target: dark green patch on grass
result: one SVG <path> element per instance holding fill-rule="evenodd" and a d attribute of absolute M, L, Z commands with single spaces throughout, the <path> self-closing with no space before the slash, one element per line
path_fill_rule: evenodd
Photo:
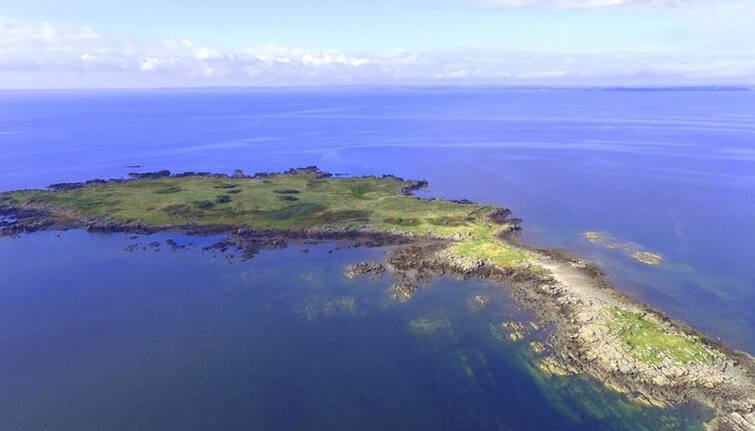
<path fill-rule="evenodd" d="M 278 189 L 273 191 L 275 192 L 273 193 L 280 194 L 299 194 L 300 192 L 299 190 L 293 189 Z"/>
<path fill-rule="evenodd" d="M 162 189 L 156 190 L 155 193 L 160 194 L 169 194 L 176 193 L 182 191 L 181 187 L 176 186 L 172 186 L 174 187 L 170 187 Z"/>
<path fill-rule="evenodd" d="M 238 189 L 232 189 L 234 190 L 229 190 L 224 193 L 228 194 L 237 194 L 242 192 L 242 190 Z"/>
<path fill-rule="evenodd" d="M 232 189 L 237 188 L 240 186 L 237 184 L 221 184 L 213 186 L 213 188 L 218 189 Z"/>
<path fill-rule="evenodd" d="M 327 211 L 317 215 L 317 222 L 328 224 L 345 223 L 368 223 L 370 219 L 370 212 L 365 210 L 339 210 L 337 211 Z"/>
<path fill-rule="evenodd" d="M 289 195 L 285 195 L 281 196 L 278 196 L 278 199 L 282 201 L 297 201 L 299 200 L 297 197 Z"/>
<path fill-rule="evenodd" d="M 227 195 L 218 195 L 216 198 L 215 203 L 222 204 L 226 204 L 231 202 L 231 197 Z"/>
<path fill-rule="evenodd" d="M 87 210 L 112 207 L 118 206 L 121 202 L 120 200 L 115 200 L 106 195 L 97 195 L 93 196 L 80 197 L 73 202 L 76 207 Z"/>
<path fill-rule="evenodd" d="M 389 218 L 385 218 L 384 221 L 385 223 L 390 224 L 401 226 L 416 226 L 420 224 L 419 220 L 415 218 L 405 218 L 391 217 Z"/>
<path fill-rule="evenodd" d="M 306 216 L 311 216 L 324 210 L 325 206 L 312 203 L 303 202 L 299 202 L 292 205 L 288 206 L 276 211 L 272 211 L 268 213 L 268 217 L 277 220 L 282 220 L 296 218 Z"/>
<path fill-rule="evenodd" d="M 309 179 L 306 184 L 307 189 L 317 189 L 321 187 L 326 184 L 327 184 L 327 181 L 322 179 Z"/>
<path fill-rule="evenodd" d="M 432 218 L 428 218 L 427 221 L 430 224 L 437 226 L 456 227 L 463 226 L 467 224 L 466 219 L 458 217 L 453 217 L 441 216 L 443 217 Z"/>
<path fill-rule="evenodd" d="M 364 199 L 364 195 L 372 190 L 366 185 L 362 184 L 356 186 L 351 189 L 352 193 L 353 196 L 359 199 Z"/>
<path fill-rule="evenodd" d="M 161 210 L 171 217 L 176 217 L 189 218 L 196 217 L 202 214 L 200 211 L 193 207 L 185 204 L 174 204 L 166 207 Z"/>
<path fill-rule="evenodd" d="M 195 206 L 200 209 L 210 209 L 214 207 L 215 205 L 212 201 L 206 200 L 202 201 L 193 202 Z"/>

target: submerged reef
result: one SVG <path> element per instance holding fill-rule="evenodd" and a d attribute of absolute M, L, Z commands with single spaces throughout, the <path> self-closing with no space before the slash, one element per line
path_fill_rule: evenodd
<path fill-rule="evenodd" d="M 611 235 L 605 232 L 593 231 L 588 231 L 581 234 L 583 237 L 593 244 L 609 249 L 622 251 L 624 254 L 641 263 L 652 266 L 659 266 L 663 261 L 663 257 L 661 254 L 644 250 L 637 244 L 630 242 L 619 242 Z"/>
<path fill-rule="evenodd" d="M 388 271 L 398 277 L 389 294 L 397 302 L 410 301 L 424 285 L 437 276 L 475 277 L 500 283 L 535 316 L 536 322 L 504 322 L 491 328 L 491 334 L 505 342 L 527 341 L 542 358 L 541 369 L 555 374 L 586 374 L 642 403 L 666 406 L 695 400 L 712 408 L 716 415 L 706 426 L 711 429 L 755 430 L 755 361 L 750 355 L 731 348 L 613 289 L 599 268 L 562 251 L 534 248 L 516 241 L 520 220 L 510 218 L 510 210 L 470 202 L 418 198 L 412 193 L 428 184 L 391 176 L 335 177 L 312 166 L 279 173 L 242 174 L 183 173 L 174 175 L 167 171 L 133 174 L 130 179 L 102 180 L 52 185 L 49 189 L 0 192 L 0 236 L 10 236 L 46 229 L 85 229 L 91 232 L 120 232 L 149 233 L 168 230 L 191 234 L 223 234 L 229 238 L 214 244 L 212 250 L 236 250 L 241 257 L 250 258 L 263 249 L 284 247 L 291 242 L 347 241 L 358 246 L 386 246 L 389 251 L 384 262 L 355 264 L 345 269 L 347 278 L 376 277 Z M 303 318 L 358 313 L 354 299 L 345 297 L 301 305 Z M 662 261 L 659 255 L 616 242 L 605 235 L 592 232 L 584 235 L 592 242 L 623 250 L 641 262 L 655 266 Z M 437 316 L 426 316 L 410 322 L 409 329 L 416 334 L 434 334 L 451 331 L 451 321 Z M 469 309 L 476 312 L 486 307 L 490 299 L 481 296 L 470 299 Z M 531 340 L 530 335 L 548 327 L 548 338 Z"/>

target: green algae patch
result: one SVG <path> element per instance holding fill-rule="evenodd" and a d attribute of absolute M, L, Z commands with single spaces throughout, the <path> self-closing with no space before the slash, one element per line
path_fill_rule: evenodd
<path fill-rule="evenodd" d="M 618 335 L 622 345 L 632 357 L 640 361 L 652 364 L 659 364 L 666 360 L 681 364 L 712 364 L 721 354 L 704 346 L 697 338 L 678 333 L 669 332 L 662 324 L 645 317 L 640 313 L 613 307 L 609 310 L 613 319 L 610 328 Z"/>

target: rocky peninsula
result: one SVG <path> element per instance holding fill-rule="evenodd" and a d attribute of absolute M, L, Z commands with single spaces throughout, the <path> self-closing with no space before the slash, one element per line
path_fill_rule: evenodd
<path fill-rule="evenodd" d="M 706 427 L 721 430 L 755 430 L 755 359 L 747 353 L 737 351 L 613 289 L 597 267 L 563 251 L 534 248 L 516 241 L 519 224 L 506 209 L 464 201 L 416 198 L 413 192 L 427 185 L 425 181 L 411 181 L 388 175 L 380 177 L 335 177 L 312 166 L 278 173 L 247 175 L 239 171 L 232 175 L 192 172 L 174 175 L 167 171 L 133 174 L 132 178 L 55 184 L 46 189 L 0 192 L 0 236 L 11 236 L 46 229 L 85 229 L 91 232 L 122 232 L 149 233 L 168 230 L 191 234 L 223 234 L 230 238 L 218 246 L 241 245 L 247 258 L 262 249 L 285 247 L 288 243 L 347 240 L 357 245 L 387 247 L 389 252 L 384 262 L 355 265 L 344 271 L 349 278 L 393 273 L 398 280 L 392 289 L 398 302 L 409 301 L 418 289 L 436 276 L 478 277 L 500 282 L 536 316 L 536 322 L 508 322 L 495 331 L 504 331 L 511 342 L 527 341 L 527 332 L 549 327 L 547 341 L 529 343 L 541 358 L 543 372 L 588 375 L 640 402 L 663 407 L 695 400 L 711 408 L 715 414 Z M 488 305 L 482 296 L 469 304 L 474 310 Z M 651 264 L 656 261 L 641 255 Z"/>

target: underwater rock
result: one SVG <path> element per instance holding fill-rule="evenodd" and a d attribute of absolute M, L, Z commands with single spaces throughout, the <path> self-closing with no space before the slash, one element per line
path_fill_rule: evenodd
<path fill-rule="evenodd" d="M 482 295 L 474 295 L 468 302 L 468 307 L 471 311 L 475 312 L 483 309 L 488 306 L 490 302 L 490 298 L 486 296 Z"/>
<path fill-rule="evenodd" d="M 170 248 L 173 251 L 177 251 L 177 250 L 185 248 L 185 245 L 181 245 L 176 242 L 175 240 L 171 239 L 166 239 L 165 242 Z"/>
<path fill-rule="evenodd" d="M 323 317 L 353 317 L 359 315 L 356 298 L 349 296 L 343 296 L 335 298 L 323 300 L 317 299 L 300 306 L 296 311 L 303 319 L 311 321 Z"/>
<path fill-rule="evenodd" d="M 391 287 L 389 296 L 393 299 L 399 302 L 406 302 L 412 299 L 416 294 L 418 287 L 414 284 L 405 281 L 401 281 L 397 283 L 394 283 Z"/>
<path fill-rule="evenodd" d="M 663 259 L 661 255 L 657 253 L 642 250 L 641 246 L 637 244 L 629 242 L 619 242 L 611 235 L 605 232 L 593 231 L 588 231 L 581 234 L 587 240 L 596 245 L 613 250 L 620 250 L 633 259 L 646 265 L 655 266 L 659 265 Z"/>
<path fill-rule="evenodd" d="M 428 316 L 421 316 L 411 320 L 408 325 L 409 330 L 416 335 L 431 335 L 449 331 L 453 327 L 450 321 L 447 317 L 430 315 Z"/>

